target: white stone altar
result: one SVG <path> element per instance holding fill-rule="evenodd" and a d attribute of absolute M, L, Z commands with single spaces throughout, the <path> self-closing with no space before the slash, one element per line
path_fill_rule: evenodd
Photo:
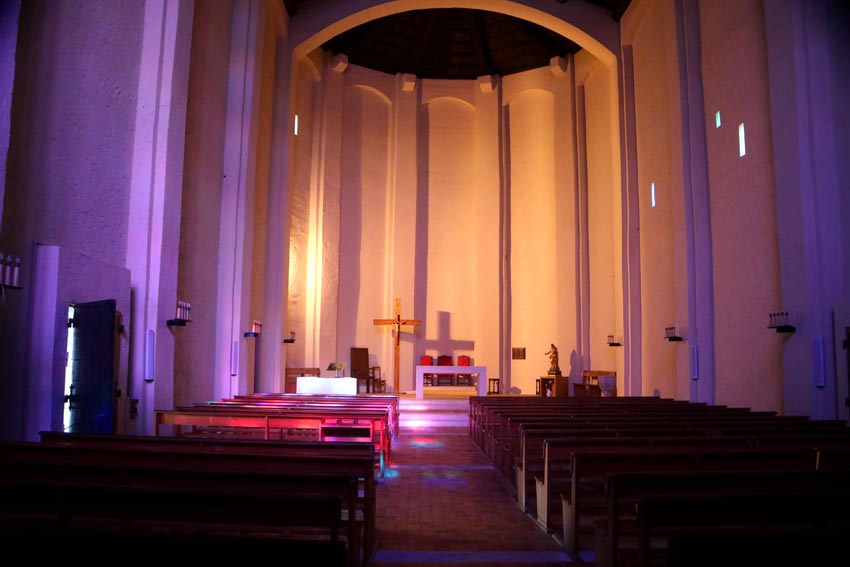
<path fill-rule="evenodd" d="M 324 394 L 357 395 L 357 379 L 353 377 L 328 377 L 306 376 L 298 376 L 296 384 L 296 393 L 301 394 Z"/>
<path fill-rule="evenodd" d="M 445 366 L 423 365 L 417 365 L 415 379 L 416 399 L 424 399 L 424 374 L 428 373 L 437 374 L 441 373 L 446 374 L 472 374 L 477 375 L 477 395 L 482 396 L 487 395 L 487 390 L 488 386 L 486 370 L 486 366 Z"/>

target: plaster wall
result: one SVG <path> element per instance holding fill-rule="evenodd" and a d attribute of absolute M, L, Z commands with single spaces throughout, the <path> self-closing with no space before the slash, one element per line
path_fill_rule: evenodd
<path fill-rule="evenodd" d="M 508 178 L 510 186 L 510 226 L 511 328 L 512 344 L 527 347 L 527 359 L 512 361 L 512 386 L 525 394 L 534 393 L 536 379 L 548 371 L 545 354 L 553 343 L 564 351 L 561 356 L 566 368 L 567 354 L 575 342 L 567 342 L 560 336 L 556 316 L 562 308 L 573 311 L 576 307 L 558 304 L 557 280 L 559 267 L 554 261 L 558 250 L 555 174 L 554 111 L 556 102 L 552 93 L 541 90 L 528 90 L 513 98 L 507 108 L 508 115 L 510 172 Z"/>
<path fill-rule="evenodd" d="M 376 328 L 372 320 L 376 318 L 392 318 L 391 306 L 384 301 L 384 272 L 388 259 L 385 244 L 388 215 L 388 170 L 392 106 L 386 98 L 374 90 L 357 86 L 346 88 L 343 105 L 342 154 L 341 164 L 339 270 L 340 277 L 337 331 L 337 360 L 350 362 L 350 347 L 368 348 L 370 355 L 380 355 L 384 333 L 389 333 L 389 327 Z M 390 372 L 392 367 L 392 352 L 389 359 L 382 359 L 380 366 Z M 402 305 L 403 310 L 410 309 L 409 305 Z"/>
<path fill-rule="evenodd" d="M 620 263 L 620 251 L 619 247 L 621 228 L 619 207 L 615 207 L 615 194 L 620 186 L 614 184 L 614 167 L 610 131 L 615 126 L 610 119 L 610 100 L 612 95 L 607 70 L 596 65 L 584 82 L 587 161 L 587 227 L 589 270 L 589 330 L 589 358 L 585 367 L 602 370 L 618 370 L 617 358 L 618 350 L 607 345 L 607 336 L 611 334 L 622 338 L 622 303 L 617 300 L 621 286 L 618 267 Z M 618 392 L 622 392 L 623 378 L 622 372 L 617 372 Z"/>
<path fill-rule="evenodd" d="M 271 134 L 275 124 L 268 119 L 272 114 L 275 80 L 276 36 L 275 23 L 269 14 L 262 22 L 262 31 L 257 33 L 261 38 L 261 55 L 257 64 L 259 68 L 259 88 L 258 116 L 256 132 L 255 161 L 255 170 L 253 193 L 253 207 L 251 236 L 253 241 L 250 260 L 250 297 L 247 314 L 243 316 L 243 331 L 251 330 L 254 319 L 264 324 L 263 317 L 266 280 L 265 263 L 267 252 L 269 186 Z M 274 381 L 264 379 L 260 377 L 265 374 L 262 369 L 260 350 L 264 348 L 279 349 L 279 345 L 269 341 L 263 341 L 265 335 L 261 335 L 252 341 L 248 338 L 246 388 L 247 393 L 274 391 Z"/>
<path fill-rule="evenodd" d="M 21 0 L 7 0 L 0 5 L 0 69 L 4 69 L 0 75 L 0 228 L 2 228 L 3 210 L 11 118 L 11 106 L 15 72 L 15 60 L 18 36 L 18 26 L 21 4 Z"/>
<path fill-rule="evenodd" d="M 425 191 L 425 210 L 420 211 L 420 219 L 427 219 L 427 239 L 418 245 L 426 248 L 426 273 L 417 273 L 417 279 L 423 278 L 427 283 L 427 297 L 424 318 L 425 341 L 418 344 L 422 354 L 449 355 L 456 364 L 458 355 L 465 354 L 475 357 L 475 297 L 479 275 L 474 267 L 477 250 L 475 217 L 472 213 L 476 205 L 474 180 L 475 114 L 473 107 L 455 98 L 435 98 L 422 108 L 421 125 L 426 141 L 420 151 L 420 168 L 427 173 L 420 191 Z"/>
<path fill-rule="evenodd" d="M 674 241 L 676 234 L 674 223 L 674 192 L 682 189 L 674 185 L 673 156 L 671 133 L 675 131 L 671 97 L 679 96 L 668 89 L 669 76 L 677 76 L 676 60 L 671 57 L 671 42 L 675 42 L 675 34 L 670 25 L 672 7 L 653 2 L 645 8 L 642 19 L 634 24 L 634 49 L 636 128 L 640 214 L 642 374 L 643 378 L 641 395 L 658 395 L 677 398 L 675 381 L 678 344 L 665 341 L 665 327 L 676 325 L 680 335 L 684 330 L 676 322 L 685 320 L 684 313 L 680 319 L 675 302 L 677 272 L 675 268 Z M 652 201 L 652 184 L 655 188 L 655 207 Z"/>
<path fill-rule="evenodd" d="M 716 403 L 745 406 L 757 410 L 783 411 L 781 354 L 783 342 L 789 337 L 768 329 L 768 313 L 782 309 L 779 282 L 779 262 L 770 124 L 763 8 L 762 2 L 736 2 L 732 0 L 699 2 L 702 43 L 712 48 L 702 50 L 710 186 L 714 279 L 716 370 Z M 745 156 L 739 154 L 739 124 L 745 125 Z M 720 113 L 720 125 L 716 121 L 716 113 Z"/>
<path fill-rule="evenodd" d="M 215 308 L 217 293 L 218 256 L 211 252 L 218 247 L 218 233 L 221 210 L 221 195 L 231 23 L 233 2 L 203 3 L 196 7 L 193 27 L 186 128 L 186 144 L 180 231 L 179 273 L 177 297 L 192 303 L 192 322 L 189 328 L 175 328 L 174 397 L 176 405 L 213 399 L 214 383 L 209 378 L 215 374 L 215 359 L 208 354 L 215 350 Z"/>
<path fill-rule="evenodd" d="M 5 372 L 12 377 L 0 406 L 3 437 L 16 437 L 20 432 L 19 415 L 27 372 L 21 352 L 26 352 L 25 328 L 31 299 L 33 242 L 44 242 L 68 247 L 110 266 L 125 265 L 130 175 L 133 121 L 135 112 L 144 5 L 136 2 L 111 2 L 49 3 L 27 2 L 21 4 L 3 212 L 0 240 L 4 249 L 22 257 L 21 291 L 5 305 L 0 333 L 0 359 L 9 362 Z M 102 276 L 95 271 L 88 275 L 94 279 Z"/>
<path fill-rule="evenodd" d="M 316 265 L 310 263 L 309 249 L 316 246 L 315 232 L 311 232 L 311 210 L 316 206 L 311 201 L 311 157 L 313 133 L 310 126 L 312 122 L 314 77 L 306 68 L 306 64 L 301 63 L 295 76 L 295 113 L 298 118 L 298 133 L 293 138 L 293 157 L 291 189 L 291 229 L 289 259 L 289 328 L 303 338 L 290 345 L 287 351 L 287 367 L 304 367 L 309 359 L 311 365 L 317 338 L 313 334 L 313 321 L 307 321 L 308 303 L 312 296 L 308 295 L 309 287 L 316 277 Z"/>

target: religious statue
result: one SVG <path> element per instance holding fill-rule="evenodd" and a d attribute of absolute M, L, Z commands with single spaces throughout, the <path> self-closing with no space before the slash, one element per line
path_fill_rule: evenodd
<path fill-rule="evenodd" d="M 550 361 L 550 368 L 548 373 L 551 374 L 560 375 L 561 373 L 559 366 L 559 361 L 558 348 L 553 344 L 550 345 L 550 350 L 544 354 L 549 355 Z"/>

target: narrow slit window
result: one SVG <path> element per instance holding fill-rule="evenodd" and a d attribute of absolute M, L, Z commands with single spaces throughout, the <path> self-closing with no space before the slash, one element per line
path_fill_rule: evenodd
<path fill-rule="evenodd" d="M 744 123 L 740 123 L 738 127 L 739 149 L 739 156 L 742 157 L 746 155 L 746 147 L 745 132 L 745 128 Z"/>
<path fill-rule="evenodd" d="M 656 207 L 656 187 L 654 182 L 652 182 L 651 185 L 651 207 L 654 208 Z"/>
<path fill-rule="evenodd" d="M 719 110 L 715 112 L 715 127 L 720 129 L 721 125 L 721 114 Z"/>
<path fill-rule="evenodd" d="M 295 114 L 294 119 L 294 135 L 298 137 L 299 131 L 299 118 L 298 114 Z"/>

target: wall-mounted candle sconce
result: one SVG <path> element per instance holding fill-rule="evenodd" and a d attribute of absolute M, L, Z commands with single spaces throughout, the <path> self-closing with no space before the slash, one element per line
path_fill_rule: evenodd
<path fill-rule="evenodd" d="M 288 343 L 290 344 L 295 342 L 295 333 L 294 331 L 290 331 L 290 338 L 286 339 L 283 339 L 283 343 Z"/>
<path fill-rule="evenodd" d="M 176 310 L 176 318 L 167 320 L 167 326 L 186 326 L 188 322 L 192 322 L 191 315 L 191 311 L 192 307 L 190 302 L 178 300 Z"/>
<path fill-rule="evenodd" d="M 670 342 L 680 342 L 684 339 L 677 334 L 676 327 L 674 326 L 665 327 L 665 336 L 664 338 Z"/>
<path fill-rule="evenodd" d="M 794 333 L 796 329 L 790 322 L 788 311 L 779 311 L 777 312 L 773 312 L 769 314 L 769 322 L 768 329 L 775 329 L 777 333 Z"/>
<path fill-rule="evenodd" d="M 254 338 L 259 336 L 262 330 L 262 322 L 253 319 L 251 329 L 249 332 L 245 332 L 243 336 L 250 338 Z"/>
<path fill-rule="evenodd" d="M 617 340 L 614 335 L 610 334 L 608 335 L 607 336 L 607 342 L 608 346 L 613 347 L 617 347 L 622 346 L 622 341 Z"/>
<path fill-rule="evenodd" d="M 14 289 L 18 290 L 23 289 L 19 286 L 19 282 L 21 267 L 21 261 L 20 257 L 13 257 L 11 253 L 5 254 L 0 250 L 0 290 L 7 289 Z"/>

